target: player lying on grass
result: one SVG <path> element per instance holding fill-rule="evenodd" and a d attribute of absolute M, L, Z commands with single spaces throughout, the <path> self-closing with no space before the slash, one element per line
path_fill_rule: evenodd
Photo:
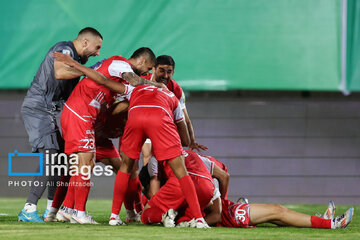
<path fill-rule="evenodd" d="M 328 208 L 323 216 L 319 217 L 314 215 L 312 216 L 290 210 L 278 204 L 266 204 L 244 203 L 234 203 L 228 200 L 220 199 L 219 198 L 207 209 L 214 217 L 207 223 L 210 225 L 214 225 L 224 227 L 229 227 L 250 228 L 254 227 L 258 224 L 265 223 L 272 223 L 281 226 L 288 226 L 306 228 L 325 228 L 329 229 L 346 228 L 352 220 L 354 213 L 354 208 L 350 208 L 342 215 L 338 217 L 334 218 L 335 210 L 335 204 L 331 201 Z"/>
<path fill-rule="evenodd" d="M 215 194 L 215 196 L 205 210 L 206 214 L 205 219 L 209 225 L 227 227 L 240 227 L 249 228 L 254 227 L 258 224 L 263 223 L 272 223 L 281 226 L 288 226 L 308 228 L 345 228 L 351 221 L 354 214 L 354 209 L 350 208 L 341 216 L 334 218 L 335 210 L 335 204 L 331 201 L 328 208 L 322 217 L 312 216 L 290 210 L 278 204 L 256 204 L 245 201 L 238 201 L 236 204 Z M 162 179 L 160 172 L 152 163 L 141 170 L 140 177 L 141 181 L 144 186 L 146 195 L 150 198 L 157 192 L 162 184 L 160 180 Z M 169 209 L 162 221 L 168 221 L 169 215 L 174 221 L 177 214 L 177 209 Z M 221 168 L 217 167 L 218 170 L 212 172 L 212 177 L 218 177 L 221 186 L 227 186 L 221 176 Z M 178 221 L 178 226 L 183 227 L 194 227 L 193 221 Z M 215 189 L 214 193 L 219 192 L 225 192 L 223 187 L 221 191 Z M 204 163 L 208 166 L 204 160 L 207 157 L 201 156 Z M 208 159 L 215 160 L 211 156 L 207 156 Z M 211 167 L 206 168 L 211 171 Z M 216 183 L 214 187 L 218 188 Z M 227 172 L 223 171 L 222 174 Z"/>

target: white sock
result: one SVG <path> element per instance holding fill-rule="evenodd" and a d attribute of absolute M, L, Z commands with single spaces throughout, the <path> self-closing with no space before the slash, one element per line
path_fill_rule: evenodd
<path fill-rule="evenodd" d="M 74 213 L 74 209 L 70 208 L 66 208 L 66 212 L 70 214 L 73 214 Z"/>
<path fill-rule="evenodd" d="M 112 213 L 111 212 L 111 217 L 109 218 L 115 218 L 116 220 L 120 219 L 119 215 Z"/>
<path fill-rule="evenodd" d="M 77 217 L 84 217 L 85 215 L 85 211 L 77 211 L 76 214 Z"/>
<path fill-rule="evenodd" d="M 50 210 L 49 211 L 53 213 L 57 213 L 58 211 L 58 209 L 56 208 L 50 207 Z"/>
<path fill-rule="evenodd" d="M 331 219 L 331 229 L 336 229 L 335 220 L 336 219 Z"/>
<path fill-rule="evenodd" d="M 24 207 L 25 211 L 28 212 L 33 212 L 37 210 L 37 205 L 29 203 L 26 203 Z"/>
<path fill-rule="evenodd" d="M 50 211 L 52 204 L 53 200 L 51 200 L 47 199 L 47 209 Z"/>

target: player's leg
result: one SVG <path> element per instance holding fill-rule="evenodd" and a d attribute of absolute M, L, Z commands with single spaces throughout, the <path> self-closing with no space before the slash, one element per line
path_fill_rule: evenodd
<path fill-rule="evenodd" d="M 112 212 L 109 223 L 111 225 L 123 225 L 122 221 L 120 220 L 119 215 L 121 209 L 121 205 L 123 204 L 126 193 L 128 189 L 129 180 L 131 173 L 131 171 L 135 163 L 135 159 L 128 157 L 125 153 L 121 152 L 121 156 L 123 161 L 118 172 L 115 180 L 113 198 L 112 208 Z"/>
<path fill-rule="evenodd" d="M 91 217 L 91 216 L 85 213 L 87 199 L 90 191 L 90 179 L 92 170 L 95 165 L 95 154 L 92 152 L 78 152 L 77 155 L 79 161 L 78 168 L 79 174 L 70 178 L 75 178 L 76 184 L 74 189 L 75 191 L 75 200 L 74 211 L 73 219 L 77 222 L 81 224 L 97 224 Z"/>
<path fill-rule="evenodd" d="M 39 184 L 35 186 L 34 184 L 31 186 L 29 191 L 27 200 L 25 205 L 21 212 L 19 213 L 18 218 L 19 221 L 32 222 L 43 222 L 43 220 L 42 220 L 37 212 L 37 205 L 38 201 L 41 197 L 45 190 L 48 184 L 48 181 L 50 177 L 45 175 L 41 176 L 36 176 L 33 178 L 33 182 L 38 182 Z M 44 154 L 49 154 L 51 159 L 52 154 L 56 154 L 59 152 L 55 149 L 39 149 L 39 152 Z M 41 166 L 44 170 L 45 168 L 45 161 L 43 161 L 43 166 Z M 39 173 L 40 169 L 40 165 L 38 165 L 37 170 Z M 51 160 L 50 163 L 51 165 Z"/>
<path fill-rule="evenodd" d="M 63 158 L 64 154 L 54 156 L 55 163 L 59 166 L 52 168 L 51 173 L 48 180 L 48 193 L 47 208 L 43 214 L 43 218 L 45 222 L 52 222 L 56 221 L 56 215 L 65 197 L 67 189 L 64 184 L 60 185 L 65 181 L 69 182 L 69 177 L 63 178 L 64 174 L 66 170 L 66 159 Z M 65 151 L 64 150 L 64 140 L 58 135 L 58 141 L 61 146 L 61 152 Z M 58 191 L 57 197 L 56 199 L 55 196 Z M 59 185 L 60 190 L 57 191 Z"/>
<path fill-rule="evenodd" d="M 139 179 L 138 160 L 137 160 L 135 164 L 131 173 L 131 176 L 129 180 L 128 189 L 125 196 L 124 205 L 126 209 L 126 222 L 140 222 L 140 216 L 143 209 L 142 203 L 141 200 L 141 184 Z"/>
<path fill-rule="evenodd" d="M 148 203 L 144 208 L 143 214 L 141 215 L 141 219 L 144 224 L 158 223 L 162 222 L 165 227 L 175 227 L 175 219 L 178 209 L 186 207 L 186 202 L 177 177 L 171 176 L 167 181 L 154 196 L 150 199 Z"/>
<path fill-rule="evenodd" d="M 284 226 L 307 227 L 311 227 L 311 216 L 306 214 L 295 212 L 284 207 L 278 204 L 250 204 L 250 209 L 249 213 L 250 223 L 254 225 L 267 222 L 273 222 L 275 221 Z"/>
<path fill-rule="evenodd" d="M 267 222 L 273 222 L 283 226 L 289 226 L 307 228 L 331 228 L 331 219 L 325 219 L 293 211 L 282 206 L 278 204 L 250 204 L 249 219 L 250 217 L 250 224 L 254 225 Z"/>
<path fill-rule="evenodd" d="M 144 166 L 148 163 L 150 158 L 151 158 L 153 154 L 152 153 L 152 147 L 151 140 L 149 139 L 147 139 L 142 148 L 143 162 L 143 166 Z"/>
<path fill-rule="evenodd" d="M 184 162 L 184 157 L 185 156 L 181 155 L 168 162 L 168 164 L 171 168 L 175 175 L 178 179 L 183 193 L 188 204 L 194 219 L 196 220 L 194 221 L 199 223 L 199 227 L 203 225 L 207 228 L 209 227 L 206 223 L 202 215 L 202 214 L 199 203 L 198 196 L 197 198 L 195 187 L 186 169 Z"/>

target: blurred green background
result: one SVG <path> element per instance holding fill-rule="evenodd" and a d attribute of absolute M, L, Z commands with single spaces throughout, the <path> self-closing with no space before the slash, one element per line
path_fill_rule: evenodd
<path fill-rule="evenodd" d="M 288 90 L 339 91 L 343 72 L 342 64 L 346 59 L 346 88 L 351 91 L 360 91 L 360 42 L 359 27 L 360 3 L 355 0 L 184 0 L 107 0 L 103 1 L 83 0 L 17 0 L 15 1 L 2 1 L 0 12 L 0 30 L 2 50 L 0 56 L 0 89 L 23 89 L 29 86 L 40 64 L 49 48 L 57 42 L 65 40 L 73 40 L 81 28 L 91 26 L 100 31 L 104 38 L 100 57 L 93 58 L 88 62 L 87 67 L 102 59 L 115 55 L 130 57 L 131 53 L 138 48 L 144 46 L 152 48 L 156 55 L 169 54 L 176 60 L 175 78 L 185 90 Z M 347 57 L 342 59 L 342 52 Z"/>

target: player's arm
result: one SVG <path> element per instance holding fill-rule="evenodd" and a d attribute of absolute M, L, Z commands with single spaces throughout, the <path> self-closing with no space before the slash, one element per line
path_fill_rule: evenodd
<path fill-rule="evenodd" d="M 152 143 L 146 141 L 143 145 L 141 152 L 142 152 L 143 158 L 143 165 L 146 165 L 149 161 L 152 156 Z"/>
<path fill-rule="evenodd" d="M 222 169 L 215 164 L 214 165 L 213 172 L 212 176 L 219 180 L 219 190 L 221 194 L 221 198 L 223 198 L 225 197 L 228 190 L 230 175 Z"/>
<path fill-rule="evenodd" d="M 214 225 L 219 222 L 221 221 L 221 216 L 222 206 L 220 197 L 213 200 L 212 204 L 210 204 L 205 208 L 206 215 L 204 218 L 208 225 Z"/>
<path fill-rule="evenodd" d="M 148 194 L 149 199 L 153 197 L 160 189 L 160 184 L 161 184 L 160 180 L 156 174 L 155 176 L 151 177 L 150 182 Z"/>
<path fill-rule="evenodd" d="M 63 63 L 59 61 L 55 60 L 54 63 L 54 74 L 56 79 L 63 80 L 67 80 L 77 78 L 84 75 L 82 72 Z"/>
<path fill-rule="evenodd" d="M 183 119 L 182 121 L 176 122 L 178 132 L 181 140 L 182 146 L 187 147 L 189 146 L 190 142 L 190 138 L 188 132 L 187 126 L 185 121 Z"/>
<path fill-rule="evenodd" d="M 203 145 L 197 143 L 195 139 L 195 136 L 191 120 L 190 120 L 186 107 L 182 109 L 185 117 L 185 119 L 187 126 L 189 134 L 190 139 L 190 143 L 189 148 L 192 150 L 196 149 L 198 151 L 202 150 L 206 150 L 208 149 L 207 146 Z"/>
<path fill-rule="evenodd" d="M 159 88 L 163 88 L 167 89 L 167 88 L 163 83 L 159 83 L 151 81 L 148 80 L 140 77 L 133 72 L 125 72 L 121 74 L 121 78 L 125 80 L 133 86 L 144 85 L 151 85 Z"/>
<path fill-rule="evenodd" d="M 112 111 L 112 115 L 120 114 L 121 113 L 127 111 L 129 106 L 129 102 L 127 101 L 123 101 L 113 104 L 115 105 L 113 110 Z"/>
<path fill-rule="evenodd" d="M 126 87 L 124 84 L 114 81 L 111 79 L 98 72 L 93 69 L 84 66 L 77 62 L 68 55 L 57 52 L 54 52 L 53 55 L 56 59 L 57 60 L 62 62 L 69 66 L 74 68 L 79 71 L 80 71 L 88 77 L 97 83 L 101 85 L 103 85 L 109 89 L 114 92 L 120 93 L 124 93 L 126 91 Z"/>

